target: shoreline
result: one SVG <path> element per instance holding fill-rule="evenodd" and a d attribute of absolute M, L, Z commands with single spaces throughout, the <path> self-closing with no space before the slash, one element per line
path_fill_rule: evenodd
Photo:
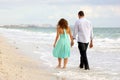
<path fill-rule="evenodd" d="M 41 80 L 39 79 L 44 80 L 49 80 L 53 79 L 51 80 L 55 79 L 55 77 L 52 73 L 48 72 L 41 66 L 39 66 L 43 64 L 32 59 L 28 57 L 18 53 L 20 52 L 15 48 L 9 44 L 7 43 L 7 39 L 6 39 L 2 36 L 0 34 L 0 80 Z"/>

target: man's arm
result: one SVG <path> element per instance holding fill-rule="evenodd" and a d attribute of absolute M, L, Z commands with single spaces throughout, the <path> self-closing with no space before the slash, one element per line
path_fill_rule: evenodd
<path fill-rule="evenodd" d="M 91 26 L 90 37 L 90 43 L 89 47 L 92 48 L 93 46 L 93 28 L 91 24 Z"/>
<path fill-rule="evenodd" d="M 90 43 L 89 47 L 92 48 L 93 46 L 93 40 L 91 40 Z"/>

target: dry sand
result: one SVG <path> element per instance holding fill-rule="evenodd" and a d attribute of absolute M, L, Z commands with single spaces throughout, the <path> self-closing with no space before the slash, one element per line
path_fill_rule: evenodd
<path fill-rule="evenodd" d="M 21 54 L 20 55 L 20 51 L 19 51 L 14 47 L 9 44 L 8 43 L 6 39 L 4 37 L 0 36 L 0 80 L 56 80 L 56 77 L 51 74 L 51 73 L 46 71 L 44 68 L 39 66 L 39 65 L 42 65 L 42 63 L 40 64 L 40 62 L 35 61 L 32 59 L 28 57 Z"/>

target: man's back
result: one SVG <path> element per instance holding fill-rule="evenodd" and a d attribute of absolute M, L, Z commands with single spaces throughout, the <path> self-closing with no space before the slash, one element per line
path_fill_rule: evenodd
<path fill-rule="evenodd" d="M 77 20 L 75 24 L 73 37 L 76 38 L 77 33 L 78 35 L 78 42 L 86 43 L 90 42 L 90 37 L 91 39 L 93 35 L 91 23 L 86 19 L 84 18 L 80 18 L 82 19 Z"/>

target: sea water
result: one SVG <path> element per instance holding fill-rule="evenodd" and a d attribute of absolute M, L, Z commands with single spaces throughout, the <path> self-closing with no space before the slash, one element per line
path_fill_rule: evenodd
<path fill-rule="evenodd" d="M 35 59 L 39 61 L 39 60 L 42 61 L 45 66 L 50 70 L 52 70 L 53 74 L 58 76 L 58 80 L 59 80 L 59 77 L 63 77 L 63 80 L 104 80 L 120 80 L 120 28 L 94 28 L 94 37 L 93 41 L 94 47 L 91 49 L 88 48 L 87 54 L 90 67 L 90 70 L 79 69 L 79 56 L 80 58 L 79 51 L 77 45 L 77 40 L 75 40 L 75 44 L 71 49 L 71 55 L 68 62 L 67 69 L 55 69 L 55 68 L 57 64 L 57 59 L 53 57 L 52 53 L 54 40 L 55 40 L 56 32 L 56 28 L 54 27 L 25 27 L 23 28 L 0 28 L 0 34 L 5 36 L 9 41 L 12 44 L 17 48 L 15 49 L 20 49 L 20 51 L 22 51 L 24 55 L 30 56 L 30 57 Z M 73 28 L 72 29 L 73 31 Z"/>

